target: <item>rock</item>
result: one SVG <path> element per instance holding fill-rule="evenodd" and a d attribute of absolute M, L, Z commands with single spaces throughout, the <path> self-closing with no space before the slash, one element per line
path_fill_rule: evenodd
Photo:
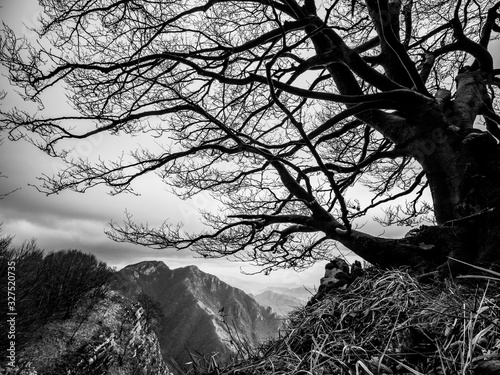
<path fill-rule="evenodd" d="M 354 280 L 364 274 L 364 269 L 363 271 L 362 265 L 360 261 L 357 260 L 352 264 L 351 269 L 351 276 L 352 280 Z"/>
<path fill-rule="evenodd" d="M 317 294 L 309 301 L 308 305 L 314 304 L 317 301 L 322 299 L 326 294 L 332 290 L 341 290 L 345 289 L 357 278 L 363 275 L 364 271 L 360 262 L 356 261 L 349 267 L 348 263 L 342 258 L 336 257 L 329 262 L 325 267 L 325 274 L 323 278 L 321 278 Z"/>
<path fill-rule="evenodd" d="M 500 360 L 487 360 L 485 361 L 480 362 L 474 367 L 473 371 L 474 375 L 500 375 Z"/>
<path fill-rule="evenodd" d="M 326 287 L 330 288 L 332 287 L 340 289 L 340 288 L 344 288 L 348 285 L 350 281 L 350 277 L 349 266 L 346 261 L 341 258 L 335 258 L 325 266 L 325 275 L 320 281 L 320 287 Z"/>
<path fill-rule="evenodd" d="M 124 297 L 113 291 L 107 291 L 105 298 L 95 304 L 89 305 L 86 300 L 80 304 L 72 317 L 64 320 L 56 320 L 45 325 L 42 330 L 19 354 L 19 358 L 25 363 L 30 362 L 32 371 L 24 368 L 15 374 L 17 375 L 52 374 L 110 374 L 123 375 L 145 371 L 149 375 L 171 375 L 172 373 L 163 359 L 158 338 L 146 321 L 143 315 L 144 309 L 138 304 Z"/>

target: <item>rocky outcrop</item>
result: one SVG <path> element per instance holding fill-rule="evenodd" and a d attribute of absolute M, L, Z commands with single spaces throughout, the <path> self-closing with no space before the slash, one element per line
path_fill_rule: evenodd
<path fill-rule="evenodd" d="M 74 315 L 69 319 L 54 321 L 45 325 L 28 346 L 19 353 L 20 369 L 5 369 L 0 373 L 25 375 L 88 374 L 103 374 L 126 375 L 130 374 L 165 375 L 171 374 L 161 355 L 159 341 L 144 317 L 144 310 L 138 303 L 134 303 L 115 292 L 109 291 L 104 299 L 95 304 L 81 303 Z"/>
<path fill-rule="evenodd" d="M 203 272 L 195 266 L 173 269 L 168 268 L 163 262 L 148 261 L 128 266 L 119 271 L 120 279 L 113 286 L 118 292 L 130 299 L 136 300 L 144 292 L 161 306 L 161 321 L 154 328 L 159 339 L 162 353 L 166 361 L 183 369 L 187 362 L 192 362 L 191 353 L 209 357 L 216 356 L 219 362 L 241 353 L 242 348 L 256 346 L 275 335 L 281 323 L 281 319 L 267 308 L 259 305 L 255 300 L 240 289 L 234 288 L 212 275 Z"/>
<path fill-rule="evenodd" d="M 334 289 L 339 290 L 346 289 L 357 277 L 362 276 L 364 272 L 361 264 L 359 261 L 355 261 L 351 266 L 342 258 L 337 257 L 331 260 L 325 267 L 325 273 L 324 277 L 320 279 L 320 285 L 317 294 L 309 301 L 308 305 L 313 304 L 324 297 L 330 291 Z"/>
<path fill-rule="evenodd" d="M 344 259 L 336 257 L 325 266 L 325 275 L 320 281 L 320 289 L 331 288 L 344 289 L 358 277 L 362 275 L 364 271 L 363 270 L 360 262 L 356 260 L 350 267 Z"/>

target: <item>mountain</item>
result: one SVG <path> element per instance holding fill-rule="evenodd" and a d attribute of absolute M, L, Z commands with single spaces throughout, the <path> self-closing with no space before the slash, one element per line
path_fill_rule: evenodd
<path fill-rule="evenodd" d="M 295 309 L 304 306 L 307 301 L 304 301 L 294 297 L 287 295 L 278 293 L 271 291 L 266 291 L 261 293 L 254 296 L 254 297 L 260 305 L 270 307 L 272 311 L 279 315 L 284 316 Z"/>
<path fill-rule="evenodd" d="M 91 298 L 80 301 L 71 317 L 67 319 L 56 319 L 48 323 L 32 334 L 31 340 L 16 354 L 18 362 L 22 364 L 21 368 L 12 369 L 0 367 L 0 374 L 39 375 L 80 374 L 107 374 L 124 375 L 133 374 L 168 375 L 172 374 L 163 359 L 157 337 L 146 320 L 141 304 L 135 303 L 113 291 L 108 291 L 105 296 L 97 301 Z"/>
<path fill-rule="evenodd" d="M 308 301 L 312 296 L 316 294 L 315 287 L 311 287 L 301 286 L 292 288 L 286 287 L 282 287 L 268 286 L 260 291 L 260 293 L 268 291 L 272 291 L 272 292 L 284 295 L 296 297 L 300 300 Z"/>
<path fill-rule="evenodd" d="M 168 363 L 177 364 L 182 368 L 192 360 L 188 351 L 205 356 L 217 356 L 217 360 L 225 360 L 239 351 L 238 342 L 254 346 L 276 335 L 281 322 L 278 316 L 269 309 L 262 306 L 254 299 L 241 290 L 230 286 L 214 276 L 203 272 L 195 266 L 171 269 L 159 261 L 145 261 L 126 267 L 118 272 L 120 279 L 112 286 L 122 295 L 135 301 L 145 294 L 159 305 L 161 312 L 160 323 L 153 327 L 159 340 L 163 357 Z"/>
<path fill-rule="evenodd" d="M 261 305 L 270 307 L 272 311 L 279 315 L 284 316 L 297 308 L 305 306 L 312 296 L 312 292 L 303 287 L 292 288 L 276 287 L 268 287 L 261 292 L 253 296 Z"/>

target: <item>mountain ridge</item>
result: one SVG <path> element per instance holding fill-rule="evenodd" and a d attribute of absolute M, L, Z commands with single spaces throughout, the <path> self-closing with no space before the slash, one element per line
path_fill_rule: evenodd
<path fill-rule="evenodd" d="M 270 307 L 273 312 L 281 316 L 285 316 L 296 309 L 305 306 L 308 300 L 290 295 L 273 292 L 272 290 L 267 290 L 263 292 L 253 296 L 260 305 Z"/>
<path fill-rule="evenodd" d="M 240 337 L 243 344 L 256 345 L 275 336 L 281 323 L 281 319 L 268 308 L 261 306 L 257 301 L 242 290 L 225 283 L 216 276 L 204 272 L 194 265 L 171 269 L 163 261 L 145 261 L 129 265 L 118 271 L 119 279 L 112 287 L 125 297 L 136 301 L 142 292 L 154 300 L 161 306 L 162 318 L 161 327 L 156 327 L 155 332 L 159 339 L 163 357 L 169 363 L 182 368 L 185 363 L 191 360 L 188 349 L 207 356 L 217 355 L 223 360 L 235 355 L 239 351 L 235 337 Z"/>

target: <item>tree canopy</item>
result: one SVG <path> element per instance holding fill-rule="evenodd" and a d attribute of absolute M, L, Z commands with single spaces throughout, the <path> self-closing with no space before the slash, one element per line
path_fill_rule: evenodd
<path fill-rule="evenodd" d="M 51 194 L 67 189 L 83 192 L 98 185 L 108 185 L 114 194 L 133 192 L 133 181 L 154 172 L 183 200 L 205 191 L 221 203 L 218 212 L 203 212 L 207 230 L 201 233 L 185 233 L 173 217 L 161 227 L 150 227 L 128 218 L 122 223 L 113 222 L 109 237 L 157 248 L 191 248 L 205 257 L 230 256 L 253 262 L 268 271 L 278 267 L 300 268 L 330 257 L 338 242 L 368 261 L 386 267 L 405 264 L 414 267 L 443 264 L 449 255 L 471 261 L 498 261 L 490 250 L 462 258 L 464 238 L 470 238 L 470 218 L 486 219 L 491 230 L 500 200 L 498 141 L 500 136 L 497 93 L 500 82 L 489 47 L 499 31 L 500 1 L 333 0 L 329 1 L 263 0 L 241 1 L 217 0 L 110 0 L 70 1 L 41 0 L 40 42 L 34 46 L 5 26 L 2 32 L 0 62 L 8 69 L 10 82 L 22 90 L 24 98 L 43 106 L 43 94 L 55 86 L 64 90 L 77 114 L 47 117 L 19 109 L 1 112 L 0 122 L 12 139 L 28 139 L 50 155 L 64 158 L 69 167 L 54 176 L 43 176 L 41 189 Z M 113 135 L 139 135 L 154 140 L 116 159 L 95 161 L 69 158 L 66 144 L 101 133 Z M 432 224 L 401 239 L 384 238 L 363 232 L 362 224 L 383 207 L 387 215 L 378 219 L 386 225 Z M 108 138 L 106 142 L 120 142 L 120 138 Z"/>

